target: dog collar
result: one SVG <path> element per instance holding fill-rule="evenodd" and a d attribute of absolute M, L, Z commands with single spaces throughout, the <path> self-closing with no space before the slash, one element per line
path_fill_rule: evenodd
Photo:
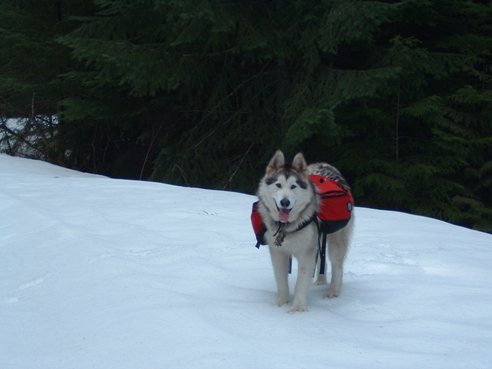
<path fill-rule="evenodd" d="M 313 222 L 318 226 L 318 223 L 316 213 L 314 213 L 310 218 L 304 221 L 300 224 L 298 226 L 295 230 L 288 232 L 283 229 L 285 227 L 285 223 L 275 222 L 278 224 L 278 228 L 274 235 L 272 236 L 276 237 L 275 240 L 274 245 L 279 248 L 282 244 L 284 240 L 287 233 L 294 233 L 299 231 L 303 229 Z"/>

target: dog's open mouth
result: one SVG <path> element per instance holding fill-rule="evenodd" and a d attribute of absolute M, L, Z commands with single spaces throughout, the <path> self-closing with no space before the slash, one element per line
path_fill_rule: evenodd
<path fill-rule="evenodd" d="M 291 209 L 283 208 L 279 208 L 279 221 L 282 223 L 288 223 L 289 219 L 289 216 Z"/>

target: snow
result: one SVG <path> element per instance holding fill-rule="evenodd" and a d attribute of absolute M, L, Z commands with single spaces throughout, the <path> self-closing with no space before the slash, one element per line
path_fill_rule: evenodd
<path fill-rule="evenodd" d="M 118 180 L 76 172 L 37 161 L 0 155 L 0 369 L 58 369 L 263 368 L 267 369 L 366 368 L 465 368 L 486 369 L 492 367 L 492 236 L 428 218 L 395 212 L 357 208 L 355 237 L 346 264 L 344 288 L 339 299 L 322 299 L 324 287 L 313 286 L 309 296 L 309 312 L 288 314 L 288 307 L 274 306 L 275 286 L 267 248 L 255 249 L 249 217 L 253 196 L 236 193 L 173 186 L 156 183 Z M 290 282 L 293 288 L 295 278 L 295 263 Z"/>

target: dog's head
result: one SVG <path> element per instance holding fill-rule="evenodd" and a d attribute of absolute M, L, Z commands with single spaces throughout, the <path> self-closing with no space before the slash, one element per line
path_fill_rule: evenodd
<path fill-rule="evenodd" d="M 276 221 L 282 223 L 289 223 L 296 219 L 300 213 L 308 206 L 313 199 L 313 190 L 308 178 L 307 165 L 306 161 L 302 153 L 296 154 L 291 164 L 285 161 L 285 157 L 282 151 L 278 150 L 271 159 L 266 169 L 266 173 L 260 184 L 260 194 L 266 206 L 270 211 L 270 216 Z"/>

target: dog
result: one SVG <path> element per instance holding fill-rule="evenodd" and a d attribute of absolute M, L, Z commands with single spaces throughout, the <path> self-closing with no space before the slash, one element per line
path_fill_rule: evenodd
<path fill-rule="evenodd" d="M 291 163 L 286 162 L 283 151 L 277 150 L 267 165 L 265 174 L 258 186 L 257 196 L 259 201 L 258 210 L 266 226 L 265 238 L 269 247 L 277 289 L 276 303 L 279 307 L 289 303 L 288 275 L 291 255 L 295 257 L 298 263 L 298 272 L 294 295 L 290 311 L 295 312 L 307 311 L 307 298 L 315 269 L 317 284 L 327 284 L 326 276 L 319 273 L 318 247 L 319 243 L 318 227 L 316 217 L 321 201 L 315 187 L 307 176 L 311 174 L 317 174 L 339 181 L 343 184 L 348 185 L 338 169 L 326 163 L 315 163 L 308 166 L 302 153 L 297 153 Z M 343 266 L 351 238 L 353 226 L 353 216 L 345 227 L 334 233 L 327 235 L 328 245 L 328 253 L 331 265 L 331 281 L 325 296 L 329 298 L 336 297 L 340 294 L 343 276 Z"/>

